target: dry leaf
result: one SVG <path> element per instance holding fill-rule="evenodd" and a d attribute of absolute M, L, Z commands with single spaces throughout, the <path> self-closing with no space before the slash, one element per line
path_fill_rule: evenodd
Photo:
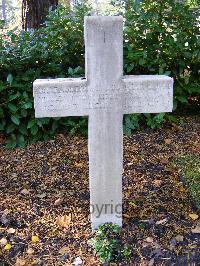
<path fill-rule="evenodd" d="M 181 186 L 179 189 L 180 192 L 185 193 L 187 191 L 185 187 Z"/>
<path fill-rule="evenodd" d="M 56 224 L 63 227 L 66 227 L 70 224 L 71 220 L 71 215 L 63 215 L 65 216 L 58 217 L 56 220 Z"/>
<path fill-rule="evenodd" d="M 64 246 L 59 250 L 59 254 L 63 255 L 67 253 L 69 253 L 70 249 L 68 248 L 70 247 Z"/>
<path fill-rule="evenodd" d="M 139 207 L 133 202 L 128 203 L 135 208 Z"/>
<path fill-rule="evenodd" d="M 16 230 L 14 228 L 10 228 L 6 231 L 10 234 L 14 234 Z"/>
<path fill-rule="evenodd" d="M 39 194 L 36 196 L 42 199 L 46 197 L 46 193 L 41 193 L 43 194 Z"/>
<path fill-rule="evenodd" d="M 171 144 L 172 140 L 170 139 L 166 139 L 164 140 L 165 144 Z"/>
<path fill-rule="evenodd" d="M 154 241 L 152 237 L 148 237 L 144 240 L 149 243 L 153 243 Z"/>
<path fill-rule="evenodd" d="M 167 218 L 160 220 L 156 222 L 156 225 L 158 225 L 166 223 L 168 220 Z"/>
<path fill-rule="evenodd" d="M 3 248 L 6 250 L 10 250 L 12 246 L 10 245 L 12 244 L 7 243 L 5 247 Z"/>
<path fill-rule="evenodd" d="M 162 180 L 154 180 L 153 182 L 156 187 L 160 187 L 162 182 Z"/>
<path fill-rule="evenodd" d="M 168 158 L 163 158 L 159 161 L 161 161 L 161 163 L 166 164 L 170 163 L 169 162 Z"/>
<path fill-rule="evenodd" d="M 54 205 L 58 206 L 62 204 L 63 203 L 63 199 L 61 198 L 57 198 L 59 199 L 55 200 Z"/>
<path fill-rule="evenodd" d="M 7 239 L 5 238 L 1 238 L 0 241 L 0 245 L 4 246 L 5 245 L 7 244 Z"/>
<path fill-rule="evenodd" d="M 181 235 L 177 235 L 175 238 L 177 242 L 182 242 L 183 240 L 183 236 Z"/>
<path fill-rule="evenodd" d="M 74 166 L 79 168 L 83 167 L 84 164 L 82 163 L 75 163 Z"/>
<path fill-rule="evenodd" d="M 33 243 L 37 243 L 39 241 L 39 237 L 34 235 L 35 236 L 32 236 L 31 240 Z"/>
<path fill-rule="evenodd" d="M 153 266 L 155 261 L 154 262 L 154 258 L 153 258 L 149 261 L 148 266 Z"/>
<path fill-rule="evenodd" d="M 25 266 L 26 265 L 26 261 L 23 259 L 17 258 L 15 266 Z"/>
<path fill-rule="evenodd" d="M 196 220 L 200 217 L 198 215 L 194 213 L 190 213 L 189 216 L 192 220 Z"/>
<path fill-rule="evenodd" d="M 27 195 L 31 192 L 29 190 L 25 188 L 26 189 L 21 190 L 21 192 L 20 193 L 24 195 Z"/>
<path fill-rule="evenodd" d="M 191 232 L 195 234 L 200 234 L 200 225 L 196 226 L 195 228 L 191 229 Z"/>
<path fill-rule="evenodd" d="M 27 254 L 31 255 L 34 254 L 34 250 L 32 248 L 28 248 L 27 250 Z"/>
<path fill-rule="evenodd" d="M 172 127 L 173 125 L 172 130 L 177 131 L 181 130 L 182 128 L 174 123 L 172 123 Z"/>
<path fill-rule="evenodd" d="M 78 258 L 75 258 L 74 263 L 73 261 L 72 265 L 77 266 L 82 265 L 83 262 L 81 258 L 80 257 L 76 257 Z"/>
<path fill-rule="evenodd" d="M 132 217 L 126 214 L 123 214 L 123 217 L 126 218 L 130 218 Z"/>

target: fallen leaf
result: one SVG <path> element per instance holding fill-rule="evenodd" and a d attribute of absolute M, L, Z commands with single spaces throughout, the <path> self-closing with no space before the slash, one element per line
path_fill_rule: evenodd
<path fill-rule="evenodd" d="M 10 245 L 12 244 L 7 243 L 5 247 L 3 248 L 6 250 L 10 250 L 12 246 Z"/>
<path fill-rule="evenodd" d="M 162 182 L 162 180 L 154 180 L 153 182 L 156 187 L 160 187 Z"/>
<path fill-rule="evenodd" d="M 195 234 L 200 234 L 200 225 L 196 226 L 195 228 L 191 229 L 191 232 Z"/>
<path fill-rule="evenodd" d="M 133 202 L 128 203 L 135 208 L 139 207 Z"/>
<path fill-rule="evenodd" d="M 14 228 L 10 228 L 6 231 L 10 234 L 14 234 L 16 230 Z"/>
<path fill-rule="evenodd" d="M 70 247 L 64 246 L 59 250 L 59 254 L 63 255 L 67 253 L 69 253 L 70 249 L 68 248 Z"/>
<path fill-rule="evenodd" d="M 182 242 L 183 240 L 183 236 L 181 235 L 177 235 L 175 238 L 177 242 Z"/>
<path fill-rule="evenodd" d="M 58 206 L 62 204 L 63 203 L 63 199 L 61 198 L 57 198 L 59 199 L 55 200 L 54 205 Z"/>
<path fill-rule="evenodd" d="M 187 189 L 185 187 L 181 186 L 180 185 L 179 191 L 183 193 L 187 192 Z"/>
<path fill-rule="evenodd" d="M 84 164 L 82 163 L 75 163 L 74 166 L 79 168 L 83 167 Z"/>
<path fill-rule="evenodd" d="M 172 123 L 172 130 L 177 131 L 181 130 L 182 128 L 174 123 Z"/>
<path fill-rule="evenodd" d="M 74 263 L 73 261 L 72 265 L 77 266 L 81 265 L 83 262 L 80 257 L 76 257 L 78 258 L 75 258 Z"/>
<path fill-rule="evenodd" d="M 158 225 L 166 223 L 168 220 L 167 218 L 160 220 L 156 222 L 156 225 Z"/>
<path fill-rule="evenodd" d="M 7 225 L 9 223 L 9 219 L 7 217 L 7 212 L 4 212 L 2 215 L 0 220 L 2 224 Z"/>
<path fill-rule="evenodd" d="M 27 254 L 31 255 L 34 254 L 34 250 L 32 248 L 28 248 L 27 250 Z"/>
<path fill-rule="evenodd" d="M 192 220 L 196 220 L 200 217 L 198 215 L 194 213 L 190 213 L 189 216 Z"/>
<path fill-rule="evenodd" d="M 26 261 L 23 259 L 17 258 L 15 266 L 22 266 L 26 265 Z"/>
<path fill-rule="evenodd" d="M 41 193 L 43 194 L 39 194 L 36 196 L 42 199 L 46 197 L 46 193 Z"/>
<path fill-rule="evenodd" d="M 148 266 L 153 266 L 155 261 L 154 262 L 154 258 L 153 258 L 149 261 Z"/>
<path fill-rule="evenodd" d="M 20 193 L 24 195 L 26 195 L 30 194 L 30 191 L 29 190 L 25 188 L 26 189 L 21 190 L 21 192 Z"/>
<path fill-rule="evenodd" d="M 166 164 L 170 163 L 169 162 L 168 158 L 162 158 L 161 161 L 161 163 Z"/>
<path fill-rule="evenodd" d="M 153 243 L 154 241 L 152 237 L 148 237 L 144 240 L 149 243 Z"/>
<path fill-rule="evenodd" d="M 130 218 L 132 217 L 126 214 L 123 214 L 123 217 L 126 218 Z"/>
<path fill-rule="evenodd" d="M 166 139 L 164 140 L 165 144 L 171 144 L 172 140 L 170 139 Z"/>
<path fill-rule="evenodd" d="M 39 241 L 39 237 L 34 235 L 31 237 L 31 241 L 34 243 L 37 243 Z"/>
<path fill-rule="evenodd" d="M 6 245 L 7 241 L 7 239 L 5 238 L 1 238 L 0 241 L 0 245 L 3 245 L 1 246 Z"/>
<path fill-rule="evenodd" d="M 56 224 L 63 227 L 66 227 L 70 224 L 71 220 L 71 215 L 63 215 L 65 216 L 58 217 L 56 220 Z"/>

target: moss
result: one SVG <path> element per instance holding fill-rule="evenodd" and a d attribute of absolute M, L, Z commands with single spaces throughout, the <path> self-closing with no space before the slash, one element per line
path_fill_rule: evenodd
<path fill-rule="evenodd" d="M 175 165 L 180 169 L 183 176 L 184 180 L 189 192 L 193 202 L 194 202 L 196 206 L 200 211 L 200 155 L 197 155 L 191 154 L 189 155 L 185 155 L 177 158 L 175 162 Z"/>

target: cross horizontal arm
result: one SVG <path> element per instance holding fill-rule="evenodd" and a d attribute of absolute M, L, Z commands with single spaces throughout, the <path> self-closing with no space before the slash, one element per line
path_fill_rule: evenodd
<path fill-rule="evenodd" d="M 123 114 L 138 113 L 152 113 L 171 112 L 173 107 L 173 79 L 169 77 L 162 75 L 140 75 L 136 76 L 124 76 L 123 81 L 124 89 L 123 87 L 124 102 Z"/>
<path fill-rule="evenodd" d="M 89 106 L 88 93 L 86 82 L 86 80 L 82 78 L 69 78 L 63 79 L 37 79 L 33 84 L 34 105 L 35 109 L 35 117 L 39 118 L 44 117 L 55 117 L 78 116 L 86 116 L 89 114 L 88 107 Z"/>

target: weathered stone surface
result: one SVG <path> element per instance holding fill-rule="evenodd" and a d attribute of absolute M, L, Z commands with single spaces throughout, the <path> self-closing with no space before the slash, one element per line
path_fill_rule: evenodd
<path fill-rule="evenodd" d="M 51 117 L 74 116 L 89 116 L 89 167 L 90 189 L 90 202 L 92 227 L 96 229 L 101 223 L 112 222 L 122 226 L 122 180 L 123 146 L 122 139 L 123 133 L 122 126 L 123 114 L 132 113 L 146 113 L 169 112 L 172 110 L 173 97 L 173 80 L 166 76 L 123 76 L 123 17 L 111 17 L 93 16 L 85 18 L 86 71 L 86 79 L 62 79 L 36 80 L 34 83 L 34 101 L 36 117 Z"/>

